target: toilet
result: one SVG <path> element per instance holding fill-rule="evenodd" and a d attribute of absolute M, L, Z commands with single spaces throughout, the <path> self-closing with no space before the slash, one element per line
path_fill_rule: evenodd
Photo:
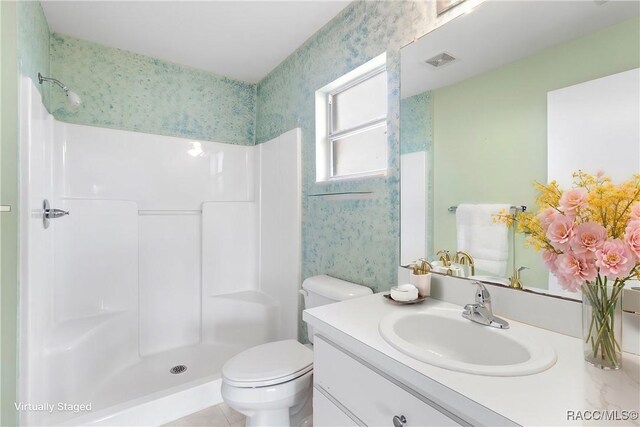
<path fill-rule="evenodd" d="M 310 345 L 304 345 L 293 339 L 288 339 L 255 346 L 236 355 L 225 364 L 222 371 L 222 397 L 227 405 L 246 416 L 246 426 L 296 426 L 311 425 L 312 405 L 312 382 L 313 354 Z M 305 280 L 301 292 L 304 297 L 305 309 L 372 294 L 369 288 L 324 275 L 311 277 Z M 308 327 L 308 340 L 313 343 L 313 331 Z"/>

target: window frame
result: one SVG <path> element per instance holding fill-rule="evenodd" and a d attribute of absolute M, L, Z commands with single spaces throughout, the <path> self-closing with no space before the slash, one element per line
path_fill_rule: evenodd
<path fill-rule="evenodd" d="M 386 64 L 383 64 L 337 87 L 326 94 L 326 114 L 327 118 L 326 141 L 327 146 L 326 149 L 328 153 L 327 160 L 328 181 L 378 175 L 385 175 L 388 170 L 388 151 L 386 166 L 381 169 L 377 169 L 349 174 L 335 175 L 335 157 L 334 148 L 335 142 L 341 139 L 381 127 L 387 128 L 388 110 L 388 98 L 387 101 L 387 113 L 383 115 L 353 127 L 338 131 L 334 131 L 335 114 L 334 107 L 335 103 L 334 98 L 340 94 L 378 75 L 386 72 Z"/>
<path fill-rule="evenodd" d="M 363 178 L 384 177 L 389 174 L 389 157 L 390 153 L 388 133 L 389 123 L 389 77 L 387 65 L 387 55 L 385 51 L 315 91 L 315 183 L 319 184 L 351 180 Z M 383 117 L 379 117 L 357 126 L 346 129 L 341 132 L 332 132 L 335 108 L 335 97 L 346 90 L 377 75 L 379 73 L 385 73 L 385 97 L 386 111 Z M 379 148 L 385 148 L 384 168 L 374 170 L 347 174 L 335 175 L 334 164 L 334 146 L 338 140 L 337 136 L 343 138 L 363 132 L 371 131 L 377 127 L 384 127 L 386 144 L 382 147 L 375 145 Z"/>

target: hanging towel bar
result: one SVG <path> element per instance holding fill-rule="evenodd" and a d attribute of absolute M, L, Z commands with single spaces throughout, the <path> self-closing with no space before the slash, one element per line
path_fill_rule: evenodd
<path fill-rule="evenodd" d="M 510 208 L 511 210 L 515 210 L 517 212 L 524 212 L 527 210 L 527 206 L 525 205 L 522 205 L 518 206 L 511 206 Z M 458 206 L 450 206 L 448 209 L 449 212 L 456 212 Z"/>

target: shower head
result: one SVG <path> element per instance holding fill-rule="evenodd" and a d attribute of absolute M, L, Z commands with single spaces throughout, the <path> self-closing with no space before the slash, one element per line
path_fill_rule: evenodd
<path fill-rule="evenodd" d="M 71 91 L 66 92 L 68 104 L 73 107 L 79 107 L 81 103 L 81 99 L 80 98 L 75 92 Z"/>
<path fill-rule="evenodd" d="M 50 82 L 60 87 L 65 93 L 67 97 L 67 101 L 69 105 L 73 107 L 77 107 L 81 104 L 81 100 L 79 96 L 74 92 L 69 90 L 68 87 L 58 80 L 53 78 L 42 76 L 41 73 L 38 73 L 38 80 L 39 84 L 43 84 L 44 81 Z"/>

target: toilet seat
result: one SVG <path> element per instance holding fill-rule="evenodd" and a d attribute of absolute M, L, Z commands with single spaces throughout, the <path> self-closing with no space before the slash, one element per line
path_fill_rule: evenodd
<path fill-rule="evenodd" d="M 313 353 L 310 349 L 292 339 L 264 344 L 254 347 L 240 353 L 228 361 L 223 368 L 222 374 L 224 382 L 231 386 L 245 388 L 265 387 L 284 383 L 295 379 L 311 371 L 313 366 Z"/>

